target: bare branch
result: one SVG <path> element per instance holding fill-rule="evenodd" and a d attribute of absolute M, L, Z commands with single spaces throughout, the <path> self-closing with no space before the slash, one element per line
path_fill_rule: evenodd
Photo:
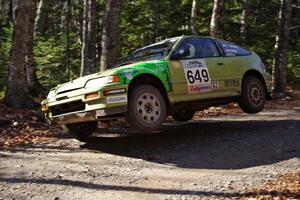
<path fill-rule="evenodd" d="M 294 26 L 289 29 L 291 30 L 295 29 L 300 28 L 300 25 L 296 25 L 298 26 Z"/>
<path fill-rule="evenodd" d="M 294 8 L 300 9 L 300 6 L 298 6 L 294 4 L 291 6 Z"/>

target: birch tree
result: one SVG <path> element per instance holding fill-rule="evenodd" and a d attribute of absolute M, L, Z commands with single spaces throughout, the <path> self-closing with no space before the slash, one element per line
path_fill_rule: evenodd
<path fill-rule="evenodd" d="M 32 5 L 35 6 L 28 12 L 29 18 L 28 26 L 28 30 L 25 34 L 26 34 L 25 41 L 26 48 L 24 50 L 26 59 L 25 60 L 26 69 L 27 87 L 28 93 L 31 95 L 36 96 L 41 93 L 42 89 L 42 87 L 37 78 L 36 73 L 36 68 L 34 62 L 34 55 L 33 51 L 34 45 L 34 30 L 36 14 L 36 5 L 34 0 Z"/>
<path fill-rule="evenodd" d="M 247 0 L 243 0 L 242 11 L 241 21 L 240 34 L 240 41 L 241 45 L 245 46 L 247 42 L 248 23 L 249 7 L 249 1 Z"/>
<path fill-rule="evenodd" d="M 40 0 L 38 5 L 36 19 L 35 18 L 35 23 L 34 32 L 35 36 L 41 36 L 45 32 L 47 19 L 48 15 L 50 1 L 48 0 Z"/>
<path fill-rule="evenodd" d="M 15 22 L 18 9 L 18 5 L 20 0 L 11 0 L 12 18 L 13 22 Z"/>
<path fill-rule="evenodd" d="M 221 18 L 222 18 L 221 14 L 222 2 L 223 4 L 222 0 L 214 0 L 214 2 L 212 14 L 210 25 L 210 35 L 214 37 L 218 37 L 220 34 L 220 30 Z"/>
<path fill-rule="evenodd" d="M 197 27 L 197 22 L 198 6 L 198 0 L 193 0 L 192 2 L 191 17 L 191 31 L 193 35 L 197 35 L 198 34 Z"/>

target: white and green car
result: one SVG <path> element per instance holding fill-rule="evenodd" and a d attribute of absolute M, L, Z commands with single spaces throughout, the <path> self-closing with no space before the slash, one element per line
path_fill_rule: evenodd
<path fill-rule="evenodd" d="M 270 86 L 270 74 L 266 72 L 264 64 L 257 54 L 227 41 L 209 37 L 191 36 L 182 36 L 164 40 L 154 44 L 140 48 L 131 53 L 122 61 L 109 70 L 79 78 L 53 88 L 46 99 L 42 103 L 42 108 L 48 121 L 62 124 L 64 128 L 78 138 L 83 139 L 92 134 L 97 127 L 98 121 L 125 117 L 130 126 L 140 132 L 146 132 L 158 130 L 168 114 L 172 115 L 175 120 L 182 122 L 190 120 L 194 115 L 195 111 L 201 110 L 216 105 L 226 104 L 232 102 L 238 102 L 242 110 L 248 113 L 257 113 L 263 109 L 266 99 L 270 98 L 269 92 Z"/>

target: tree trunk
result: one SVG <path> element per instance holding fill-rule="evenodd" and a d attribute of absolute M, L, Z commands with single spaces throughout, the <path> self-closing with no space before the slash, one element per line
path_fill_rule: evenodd
<path fill-rule="evenodd" d="M 9 1 L 8 16 L 8 20 L 6 24 L 6 25 L 10 25 L 8 24 L 13 22 L 12 5 L 12 0 Z"/>
<path fill-rule="evenodd" d="M 71 13 L 71 0 L 67 0 L 67 8 L 66 25 L 66 44 L 67 42 L 66 49 L 66 53 L 65 60 L 66 58 L 65 64 L 66 62 L 66 68 L 67 76 L 69 80 L 71 79 L 71 75 L 70 62 L 70 29 Z"/>
<path fill-rule="evenodd" d="M 35 5 L 34 1 L 20 0 L 20 4 L 18 7 L 18 12 L 15 19 L 15 24 L 13 36 L 12 47 L 12 53 L 9 68 L 9 75 L 8 79 L 6 95 L 4 101 L 7 106 L 22 108 L 30 107 L 34 105 L 34 101 L 30 97 L 26 88 L 27 84 L 26 73 L 26 65 L 28 57 L 27 53 L 28 51 L 27 39 L 26 39 L 31 31 L 31 16 L 35 9 Z"/>
<path fill-rule="evenodd" d="M 274 93 L 280 96 L 281 95 L 285 93 L 286 85 L 286 81 L 287 59 L 287 54 L 289 42 L 290 29 L 291 25 L 292 4 L 292 0 L 280 0 L 280 6 L 278 18 L 278 32 L 276 37 L 275 52 L 275 56 L 273 61 L 272 72 L 272 88 Z"/>
<path fill-rule="evenodd" d="M 153 42 L 157 37 L 160 37 L 161 36 L 160 32 L 161 16 L 161 11 L 159 1 L 156 0 L 154 3 L 154 38 Z"/>
<path fill-rule="evenodd" d="M 81 59 L 81 71 L 80 75 L 82 76 L 94 73 L 97 71 L 96 64 L 96 0 L 84 0 L 83 25 L 83 31 Z"/>
<path fill-rule="evenodd" d="M 4 0 L 0 0 L 0 34 L 2 31 L 2 29 L 5 24 L 4 22 L 5 20 L 5 15 L 6 15 L 8 14 L 4 11 L 6 10 L 5 7 L 5 2 Z M 1 47 L 1 42 L 0 44 L 0 49 Z"/>
<path fill-rule="evenodd" d="M 66 71 L 67 77 L 69 79 L 71 78 L 70 59 L 70 24 L 72 16 L 71 15 L 71 0 L 62 0 L 62 12 L 61 17 L 60 28 L 65 34 L 66 39 L 65 50 L 64 55 L 65 53 L 64 62 L 64 67 Z"/>
<path fill-rule="evenodd" d="M 193 35 L 198 35 L 197 25 L 196 20 L 197 22 L 198 5 L 198 0 L 193 0 L 192 3 L 191 18 L 191 31 Z"/>
<path fill-rule="evenodd" d="M 39 95 L 42 91 L 42 87 L 37 78 L 36 73 L 36 68 L 34 64 L 34 56 L 33 52 L 34 40 L 34 28 L 36 13 L 36 6 L 34 3 L 34 8 L 32 8 L 32 11 L 28 14 L 30 15 L 29 28 L 27 34 L 26 41 L 26 49 L 25 53 L 26 59 L 26 69 L 27 85 L 28 91 L 30 95 L 35 96 Z"/>
<path fill-rule="evenodd" d="M 102 71 L 113 66 L 118 60 L 120 51 L 120 37 L 119 39 L 120 31 L 119 25 L 120 23 L 120 17 L 122 4 L 122 0 L 106 0 L 105 13 L 104 11 L 103 28 L 102 34 L 101 49 L 102 51 L 100 61 L 100 71 Z"/>
<path fill-rule="evenodd" d="M 29 11 L 28 16 L 29 14 L 28 31 L 23 34 L 27 36 L 23 38 L 25 38 L 25 42 L 26 48 L 24 49 L 25 57 L 25 63 L 26 75 L 27 85 L 26 83 L 27 91 L 31 96 L 36 96 L 41 93 L 42 89 L 42 87 L 37 78 L 36 73 L 36 69 L 34 65 L 33 47 L 34 45 L 34 28 L 36 13 L 36 1 L 33 1 L 32 5 L 35 6 Z M 17 14 L 18 14 L 20 1 L 18 0 L 14 0 L 12 1 L 13 9 L 13 14 L 14 22 L 15 22 Z"/>
<path fill-rule="evenodd" d="M 2 34 L 3 28 L 3 4 L 2 0 L 0 0 L 0 34 Z M 0 53 L 0 83 L 3 81 L 3 71 L 2 67 L 3 69 L 2 65 L 3 55 L 1 50 Z M 2 84 L 0 84 L 0 85 L 0 91 L 4 91 L 2 90 L 4 89 Z M 0 49 L 2 49 L 2 42 L 1 40 L 0 43 Z M 2 38 L 0 39 L 2 40 Z"/>
<path fill-rule="evenodd" d="M 212 14 L 210 25 L 210 35 L 214 37 L 216 37 L 220 36 L 220 32 L 221 16 L 222 0 L 214 0 L 214 4 Z"/>
<path fill-rule="evenodd" d="M 46 0 L 40 0 L 39 5 L 38 3 L 37 15 L 36 17 L 34 30 L 35 36 L 40 36 L 44 34 L 46 28 L 46 24 L 48 16 L 49 5 L 50 1 Z"/>
<path fill-rule="evenodd" d="M 4 9 L 3 8 L 3 4 L 2 0 L 0 0 L 0 25 L 2 28 L 3 15 Z M 1 31 L 1 30 L 0 29 L 0 31 Z"/>
<path fill-rule="evenodd" d="M 245 46 L 247 42 L 248 23 L 249 8 L 249 4 L 248 0 L 243 0 L 242 13 L 241 20 L 240 37 L 240 42 L 242 46 Z"/>

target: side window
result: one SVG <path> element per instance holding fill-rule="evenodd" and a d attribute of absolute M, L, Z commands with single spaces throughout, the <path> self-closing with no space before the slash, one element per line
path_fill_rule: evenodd
<path fill-rule="evenodd" d="M 218 57 L 219 55 L 215 45 L 211 39 L 207 38 L 188 38 L 184 40 L 177 49 L 174 54 L 177 55 L 183 55 L 178 57 L 180 57 L 180 59 L 186 59 L 201 58 L 214 57 Z"/>
<path fill-rule="evenodd" d="M 247 50 L 234 44 L 233 43 L 222 40 L 217 40 L 220 45 L 222 48 L 225 54 L 225 56 L 229 57 L 238 56 L 244 56 L 252 54 Z"/>

